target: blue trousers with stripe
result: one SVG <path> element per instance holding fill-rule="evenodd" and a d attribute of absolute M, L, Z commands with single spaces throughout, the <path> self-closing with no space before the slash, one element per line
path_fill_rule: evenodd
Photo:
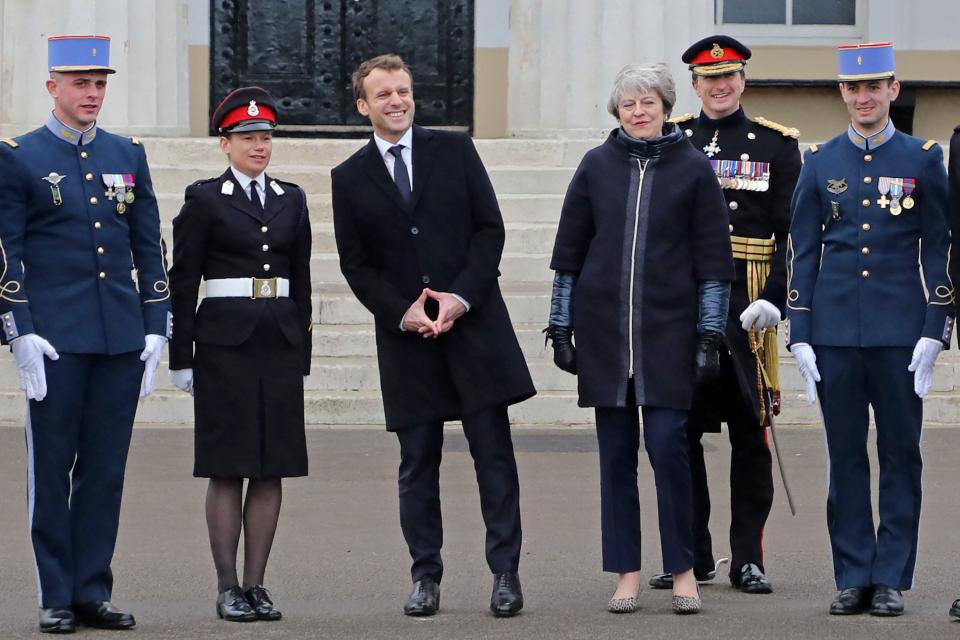
<path fill-rule="evenodd" d="M 110 567 L 117 534 L 125 467 L 144 366 L 137 351 L 118 355 L 72 354 L 62 352 L 58 361 L 45 360 L 48 394 L 42 402 L 29 401 L 26 429 L 28 461 L 28 502 L 32 542 L 35 555 L 40 607 L 49 608 L 111 599 L 113 577 Z"/>
<path fill-rule="evenodd" d="M 837 589 L 881 584 L 901 590 L 911 589 L 916 558 L 922 496 L 921 483 L 922 461 L 920 448 L 922 420 L 922 401 L 913 390 L 913 374 L 907 371 L 913 349 L 904 347 L 850 348 L 814 346 L 822 381 L 817 385 L 825 426 L 829 460 L 827 515 Z M 871 472 L 867 449 L 869 406 L 873 407 L 876 427 L 879 470 L 879 526 L 875 527 L 871 499 Z"/>

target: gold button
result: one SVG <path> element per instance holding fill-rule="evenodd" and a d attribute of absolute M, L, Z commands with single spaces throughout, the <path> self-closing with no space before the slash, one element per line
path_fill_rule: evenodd
<path fill-rule="evenodd" d="M 870 205 L 870 201 L 869 199 L 865 199 L 862 201 L 862 205 L 865 207 L 869 207 Z"/>
<path fill-rule="evenodd" d="M 98 203 L 98 199 L 94 196 L 91 196 L 89 200 L 90 204 L 95 205 Z"/>
<path fill-rule="evenodd" d="M 752 140 L 756 139 L 756 134 L 752 132 L 749 132 L 747 135 L 748 139 Z"/>
<path fill-rule="evenodd" d="M 863 270 L 861 275 L 862 275 L 863 278 L 869 278 L 870 274 L 871 273 L 867 270 Z"/>
<path fill-rule="evenodd" d="M 864 156 L 864 160 L 867 162 L 871 162 L 872 160 L 872 155 L 868 154 Z"/>
<path fill-rule="evenodd" d="M 95 229 L 100 229 L 102 225 L 101 224 L 99 221 L 96 221 L 93 226 L 94 226 Z"/>
<path fill-rule="evenodd" d="M 865 176 L 863 180 L 865 184 L 871 184 L 872 182 L 872 177 L 870 176 Z"/>
<path fill-rule="evenodd" d="M 729 204 L 729 208 L 732 210 L 737 210 L 739 205 L 738 205 L 737 201 L 731 201 Z"/>
<path fill-rule="evenodd" d="M 262 226 L 261 229 L 262 232 L 265 233 L 268 231 L 268 227 L 266 226 Z"/>
<path fill-rule="evenodd" d="M 265 252 L 269 250 L 269 245 L 265 244 L 263 244 L 261 248 Z"/>
<path fill-rule="evenodd" d="M 688 137 L 692 137 L 693 133 L 692 129 L 685 129 L 684 131 L 686 136 Z"/>
<path fill-rule="evenodd" d="M 870 250 L 869 247 L 864 247 L 861 249 L 861 253 L 864 255 L 868 255 L 870 254 Z"/>
<path fill-rule="evenodd" d="M 85 151 L 81 151 L 80 156 L 84 159 L 88 158 L 88 153 Z"/>
<path fill-rule="evenodd" d="M 749 159 L 749 154 L 745 153 L 743 153 L 742 155 L 741 153 L 740 159 L 743 161 L 748 161 Z"/>
<path fill-rule="evenodd" d="M 101 279 L 105 279 L 106 277 L 106 273 L 101 271 L 99 274 L 99 278 Z"/>
<path fill-rule="evenodd" d="M 104 251 L 103 247 L 98 247 L 97 249 L 97 253 L 100 255 L 104 255 Z"/>
<path fill-rule="evenodd" d="M 269 271 L 270 269 L 270 265 L 268 264 L 264 264 L 263 267 L 264 271 Z"/>
<path fill-rule="evenodd" d="M 861 226 L 864 231 L 868 231 L 871 229 L 871 225 L 869 223 L 865 223 Z"/>
<path fill-rule="evenodd" d="M 93 180 L 93 174 L 91 173 L 86 173 L 85 176 L 84 176 L 87 181 L 89 181 Z"/>

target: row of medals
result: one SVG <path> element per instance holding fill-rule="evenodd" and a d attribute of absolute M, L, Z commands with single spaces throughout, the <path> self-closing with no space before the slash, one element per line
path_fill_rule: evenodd
<path fill-rule="evenodd" d="M 116 196 L 118 201 L 116 205 L 117 214 L 124 214 L 127 209 L 127 205 L 131 204 L 135 201 L 135 196 L 132 190 L 124 190 L 122 194 L 115 192 L 113 188 L 106 190 L 105 195 L 110 201 Z"/>
<path fill-rule="evenodd" d="M 768 191 L 769 187 L 769 179 L 765 176 L 761 178 L 733 177 L 718 177 L 719 183 L 722 189 L 730 189 L 751 191 L 764 192 Z"/>
<path fill-rule="evenodd" d="M 884 181 L 878 181 L 878 189 L 883 197 L 889 193 L 892 196 L 889 207 L 890 214 L 894 216 L 899 216 L 904 209 L 909 210 L 915 206 L 915 202 L 911 195 L 907 195 L 901 199 L 903 188 L 903 184 L 892 183 L 885 191 L 884 186 Z"/>

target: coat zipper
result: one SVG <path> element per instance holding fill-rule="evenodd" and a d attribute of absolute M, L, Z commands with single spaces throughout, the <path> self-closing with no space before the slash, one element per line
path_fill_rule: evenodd
<path fill-rule="evenodd" d="M 645 170 L 645 165 L 640 159 L 636 159 L 640 174 L 637 195 L 632 243 L 631 260 L 631 271 L 629 284 L 628 303 L 628 333 L 629 363 L 628 378 L 634 377 L 634 341 L 633 320 L 634 302 L 633 304 L 636 260 L 636 252 L 638 235 L 640 206 Z"/>

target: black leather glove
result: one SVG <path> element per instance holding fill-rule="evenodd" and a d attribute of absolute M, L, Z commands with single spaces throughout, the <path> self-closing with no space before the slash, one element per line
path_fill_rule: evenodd
<path fill-rule="evenodd" d="M 695 359 L 695 384 L 699 386 L 712 383 L 720 377 L 720 350 L 723 344 L 723 334 L 713 331 L 706 331 L 699 335 Z"/>
<path fill-rule="evenodd" d="M 551 340 L 554 353 L 554 362 L 557 367 L 564 371 L 576 375 L 577 373 L 576 356 L 576 350 L 572 341 L 573 329 L 569 327 L 563 327 L 554 325 L 550 325 L 543 332 L 546 333 L 545 343 L 547 338 Z"/>

